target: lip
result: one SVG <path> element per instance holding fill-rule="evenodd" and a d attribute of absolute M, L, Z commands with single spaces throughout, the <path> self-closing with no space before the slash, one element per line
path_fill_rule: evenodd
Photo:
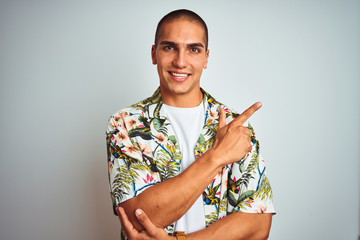
<path fill-rule="evenodd" d="M 192 74 L 182 72 L 174 71 L 170 71 L 168 72 L 170 76 L 174 81 L 179 82 L 183 82 L 187 80 L 191 75 Z M 183 75 L 187 75 L 185 76 L 175 76 L 174 74 Z"/>

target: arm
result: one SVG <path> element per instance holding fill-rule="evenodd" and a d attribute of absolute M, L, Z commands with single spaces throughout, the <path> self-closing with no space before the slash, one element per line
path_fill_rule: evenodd
<path fill-rule="evenodd" d="M 137 208 L 142 208 L 149 216 L 156 226 L 164 227 L 180 218 L 190 207 L 197 198 L 204 190 L 223 166 L 241 159 L 251 148 L 249 137 L 250 130 L 242 125 L 261 105 L 255 104 L 227 126 L 225 119 L 226 117 L 224 111 L 220 109 L 219 129 L 214 146 L 201 157 L 196 160 L 187 170 L 177 176 L 157 184 L 135 197 L 121 203 L 120 206 L 124 208 L 132 224 L 139 230 L 143 229 L 139 223 L 134 213 Z"/>
<path fill-rule="evenodd" d="M 272 218 L 272 214 L 253 214 L 236 212 L 216 222 L 207 228 L 187 235 L 187 239 L 192 240 L 200 240 L 205 239 L 212 240 L 223 239 L 225 235 L 227 240 L 245 240 L 249 239 L 256 240 L 260 240 L 267 239 L 269 234 Z M 164 230 L 154 225 L 145 213 L 141 209 L 136 210 L 137 215 L 136 216 L 139 221 L 146 229 L 142 231 L 135 229 L 122 208 L 118 208 L 119 218 L 122 224 L 122 227 L 125 233 L 131 240 L 154 239 L 168 240 L 175 239 L 173 236 L 168 236 Z"/>
<path fill-rule="evenodd" d="M 221 168 L 216 162 L 211 153 L 208 152 L 198 159 L 183 172 L 175 177 L 159 183 L 147 189 L 139 195 L 124 202 L 120 203 L 120 207 L 124 208 L 128 217 L 135 227 L 136 229 L 141 230 L 143 229 L 137 220 L 135 214 L 135 210 L 139 208 L 143 209 L 148 215 L 155 225 L 163 228 L 177 220 L 187 211 L 212 180 Z"/>
<path fill-rule="evenodd" d="M 250 239 L 254 240 L 267 239 L 269 234 L 272 218 L 272 214 L 270 213 L 263 214 L 251 213 L 246 213 L 236 212 L 223 218 L 204 229 L 187 235 L 187 239 L 191 240 L 202 239 L 213 240 L 222 239 L 225 235 L 227 240 L 245 240 Z"/>

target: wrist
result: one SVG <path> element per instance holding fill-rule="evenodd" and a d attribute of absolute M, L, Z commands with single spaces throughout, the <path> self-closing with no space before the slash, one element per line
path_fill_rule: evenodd
<path fill-rule="evenodd" d="M 174 235 L 176 238 L 176 240 L 185 240 L 187 239 L 186 235 L 184 231 L 176 231 L 175 230 Z"/>
<path fill-rule="evenodd" d="M 209 163 L 216 171 L 222 170 L 221 169 L 226 165 L 222 163 L 222 156 L 218 155 L 215 149 L 211 148 L 202 156 L 205 156 L 207 159 L 206 163 L 209 167 Z"/>

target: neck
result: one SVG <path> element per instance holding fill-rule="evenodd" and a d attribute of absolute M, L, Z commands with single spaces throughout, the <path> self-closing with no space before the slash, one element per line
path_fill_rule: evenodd
<path fill-rule="evenodd" d="M 200 88 L 195 90 L 190 93 L 182 94 L 177 94 L 167 93 L 166 91 L 162 91 L 160 87 L 163 100 L 166 105 L 177 107 L 186 108 L 190 108 L 198 106 L 202 101 L 203 99 L 203 94 L 200 89 Z"/>

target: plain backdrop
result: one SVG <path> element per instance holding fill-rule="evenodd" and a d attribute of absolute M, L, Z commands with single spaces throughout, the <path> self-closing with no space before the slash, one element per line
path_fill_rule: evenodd
<path fill-rule="evenodd" d="M 208 24 L 210 56 L 208 67 L 202 78 L 202 87 L 220 101 L 241 112 L 256 101 L 263 101 L 263 108 L 250 119 L 260 141 L 274 195 L 277 213 L 274 217 L 270 240 L 297 240 L 308 239 L 355 240 L 359 234 L 360 95 L 360 4 L 359 0 L 188 1 L 110 1 L 1 0 L 0 5 L 0 108 L 1 114 L 0 149 L 0 240 L 79 240 L 119 239 L 119 221 L 112 213 L 108 182 L 105 143 L 105 129 L 108 117 L 116 111 L 151 95 L 158 86 L 156 67 L 151 64 L 150 52 L 157 23 L 163 15 L 175 9 L 188 8 L 200 14 Z"/>

